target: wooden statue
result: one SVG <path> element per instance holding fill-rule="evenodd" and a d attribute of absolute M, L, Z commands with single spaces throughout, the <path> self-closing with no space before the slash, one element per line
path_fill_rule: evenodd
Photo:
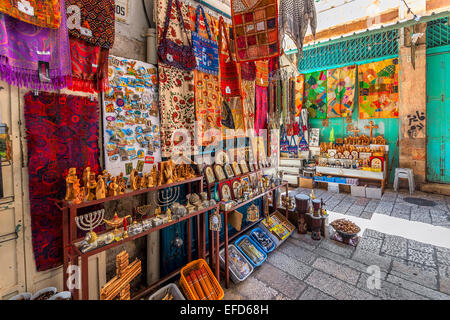
<path fill-rule="evenodd" d="M 161 186 L 163 184 L 162 177 L 162 173 L 161 171 L 157 171 L 157 186 Z"/>
<path fill-rule="evenodd" d="M 163 177 L 162 178 L 162 184 L 171 184 L 174 182 L 173 179 L 173 165 L 171 160 L 166 161 L 161 163 L 161 169 Z"/>
<path fill-rule="evenodd" d="M 79 204 L 85 201 L 86 197 L 86 191 L 85 187 L 80 187 L 79 181 L 77 181 L 74 186 L 75 192 L 76 192 L 76 196 L 74 200 L 73 199 L 72 204 Z"/>
<path fill-rule="evenodd" d="M 76 168 L 70 168 L 68 174 L 66 178 L 66 194 L 65 199 L 66 201 L 70 201 L 74 200 L 77 194 L 75 193 L 74 186 L 77 182 L 79 187 L 79 180 L 77 177 L 76 172 Z"/>
<path fill-rule="evenodd" d="M 121 172 L 117 179 L 117 183 L 119 187 L 119 194 L 124 194 L 126 189 L 126 183 L 125 181 L 123 172 Z"/>
<path fill-rule="evenodd" d="M 85 185 L 87 193 L 87 199 L 88 201 L 95 200 L 96 196 L 96 192 L 97 182 L 95 179 L 95 173 L 91 172 L 93 173 L 89 173 L 88 179 L 86 185 Z"/>
<path fill-rule="evenodd" d="M 139 175 L 136 169 L 133 169 L 130 175 L 130 180 L 131 188 L 135 191 L 139 189 L 138 179 Z"/>
<path fill-rule="evenodd" d="M 102 175 L 100 175 L 97 177 L 96 194 L 96 199 L 102 199 L 106 197 L 106 185 L 105 183 Z"/>
<path fill-rule="evenodd" d="M 149 179 L 148 180 L 148 185 L 149 189 L 151 187 L 157 186 L 157 171 L 156 166 L 153 166 L 151 170 Z"/>
<path fill-rule="evenodd" d="M 84 188 L 85 187 L 87 187 L 89 179 L 91 173 L 91 169 L 90 167 L 86 167 L 83 171 L 82 180 Z"/>
<path fill-rule="evenodd" d="M 111 175 L 107 170 L 103 170 L 102 175 L 104 179 L 106 185 L 108 185 L 109 181 L 111 181 Z"/>
<path fill-rule="evenodd" d="M 147 188 L 148 186 L 149 175 L 148 173 L 144 173 L 142 178 L 140 182 L 140 188 L 143 189 Z"/>
<path fill-rule="evenodd" d="M 116 265 L 117 275 L 110 281 L 103 286 L 100 290 L 100 300 L 112 300 L 118 297 L 119 300 L 130 300 L 130 285 L 131 281 L 139 275 L 142 271 L 141 266 L 141 260 L 136 259 L 133 263 L 129 264 L 129 258 L 128 253 L 124 250 L 116 256 Z"/>
<path fill-rule="evenodd" d="M 117 183 L 117 177 L 113 177 L 108 186 L 108 195 L 111 196 L 117 196 L 119 193 L 119 185 Z"/>

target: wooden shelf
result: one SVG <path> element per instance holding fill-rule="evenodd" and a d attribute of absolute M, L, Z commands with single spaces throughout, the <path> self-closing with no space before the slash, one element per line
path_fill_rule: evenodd
<path fill-rule="evenodd" d="M 73 245 L 74 249 L 82 256 L 90 256 L 95 255 L 99 253 L 113 248 L 122 244 L 142 237 L 147 235 L 151 233 L 168 227 L 178 223 L 194 217 L 204 213 L 218 208 L 218 203 L 216 205 L 194 212 L 183 217 L 177 220 L 173 220 L 172 222 L 166 223 L 134 235 L 132 235 L 119 241 L 116 241 L 104 246 L 82 253 L 79 249 L 74 243 Z M 103 233 L 113 232 L 113 230 L 109 230 Z"/>

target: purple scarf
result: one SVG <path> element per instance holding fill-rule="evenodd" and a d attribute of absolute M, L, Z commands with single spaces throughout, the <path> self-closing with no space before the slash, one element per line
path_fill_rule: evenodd
<path fill-rule="evenodd" d="M 0 73 L 1 79 L 12 85 L 40 90 L 62 89 L 72 83 L 71 72 L 70 50 L 66 22 L 66 15 L 62 14 L 61 24 L 59 29 L 52 29 L 40 27 L 20 21 L 5 14 L 0 13 Z M 48 73 L 50 81 L 41 80 L 39 70 L 39 62 L 48 63 Z M 60 0 L 61 8 L 65 8 L 65 4 L 64 0 Z"/>

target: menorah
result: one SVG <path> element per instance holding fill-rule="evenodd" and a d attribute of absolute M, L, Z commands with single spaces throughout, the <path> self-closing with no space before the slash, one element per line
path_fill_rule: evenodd
<path fill-rule="evenodd" d="M 105 209 L 101 209 L 96 211 L 95 211 L 79 216 L 75 217 L 75 220 L 77 227 L 81 230 L 85 231 L 89 231 L 87 235 L 88 243 L 92 243 L 96 241 L 98 237 L 97 236 L 95 232 L 92 230 L 99 226 L 103 223 L 104 213 L 105 213 Z"/>
<path fill-rule="evenodd" d="M 160 190 L 158 194 L 158 199 L 157 199 L 159 207 L 160 206 L 169 206 L 175 201 L 178 199 L 180 192 L 179 186 L 175 186 L 177 187 L 167 188 L 169 189 Z"/>

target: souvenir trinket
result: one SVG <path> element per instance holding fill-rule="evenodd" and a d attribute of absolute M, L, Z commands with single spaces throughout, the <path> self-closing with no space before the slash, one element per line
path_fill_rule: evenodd
<path fill-rule="evenodd" d="M 251 222 L 255 222 L 258 220 L 259 220 L 260 215 L 259 212 L 259 208 L 254 204 L 252 204 L 247 210 L 247 221 Z"/>
<path fill-rule="evenodd" d="M 217 211 L 219 210 L 215 210 L 215 212 L 209 216 L 209 230 L 218 232 L 219 231 L 221 230 L 221 217 L 219 212 Z"/>

